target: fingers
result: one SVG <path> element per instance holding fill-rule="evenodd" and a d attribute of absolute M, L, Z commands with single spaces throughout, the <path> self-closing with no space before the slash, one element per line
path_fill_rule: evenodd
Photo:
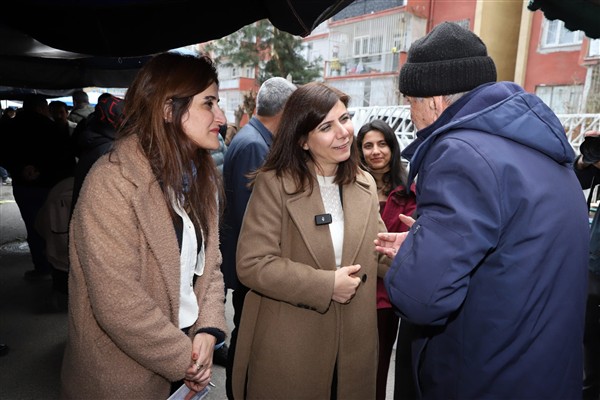
<path fill-rule="evenodd" d="M 212 371 L 212 358 L 202 357 L 198 357 L 197 353 L 193 353 L 192 360 L 186 372 L 185 379 L 192 380 L 196 381 L 199 377 L 204 376 L 204 378 L 210 378 Z"/>
<path fill-rule="evenodd" d="M 190 367 L 187 371 L 184 379 L 188 381 L 198 383 L 202 385 L 209 382 L 212 376 L 212 366 L 208 365 L 201 365 L 200 368 L 194 364 L 194 365 Z"/>
<path fill-rule="evenodd" d="M 342 267 L 335 271 L 334 288 L 332 296 L 332 300 L 333 300 L 339 303 L 345 304 L 349 303 L 356 293 L 361 283 L 361 277 L 354 275 L 360 270 L 361 266 L 358 264 L 356 265 L 351 265 Z"/>
<path fill-rule="evenodd" d="M 190 389 L 189 393 L 185 396 L 184 400 L 190 400 L 199 392 L 191 389 Z"/>
<path fill-rule="evenodd" d="M 348 275 L 352 275 L 357 273 L 361 268 L 362 267 L 358 264 L 354 265 L 353 265 L 342 267 L 347 269 Z"/>
<path fill-rule="evenodd" d="M 392 259 L 394 259 L 397 253 L 397 249 L 391 247 L 387 247 L 377 246 L 375 248 L 377 252 L 378 252 Z"/>
<path fill-rule="evenodd" d="M 395 233 L 386 232 L 382 232 L 377 234 L 377 240 L 381 241 L 382 242 L 393 242 L 395 237 Z"/>
<path fill-rule="evenodd" d="M 410 227 L 414 224 L 415 221 L 416 220 L 411 217 L 403 214 L 399 214 L 399 216 L 398 216 L 401 222 Z"/>
<path fill-rule="evenodd" d="M 195 394 L 203 390 L 209 385 L 210 385 L 210 379 L 209 379 L 202 381 L 195 381 L 187 380 L 188 379 L 184 380 L 184 384 L 187 386 L 190 391 L 186 397 L 184 398 L 185 400 L 194 398 Z"/>

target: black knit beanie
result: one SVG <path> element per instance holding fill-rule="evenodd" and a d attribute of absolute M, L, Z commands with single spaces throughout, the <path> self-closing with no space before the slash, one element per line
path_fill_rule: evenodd
<path fill-rule="evenodd" d="M 399 79 L 399 89 L 402 94 L 413 97 L 428 97 L 451 94 L 469 91 L 482 84 L 496 81 L 497 77 L 495 65 L 493 61 L 487 54 L 486 46 L 477 35 L 455 23 L 445 22 L 436 27 L 429 33 L 412 44 L 408 52 L 407 62 L 401 68 Z"/>

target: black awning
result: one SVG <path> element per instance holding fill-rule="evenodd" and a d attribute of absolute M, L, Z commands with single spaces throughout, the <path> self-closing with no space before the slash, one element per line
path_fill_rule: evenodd
<path fill-rule="evenodd" d="M 196 0 L 19 0 L 3 3 L 0 15 L 0 86 L 6 86 L 43 89 L 66 89 L 92 86 L 109 87 L 127 87 L 139 67 L 153 54 L 177 48 L 221 38 L 261 19 L 269 19 L 274 26 L 283 31 L 300 36 L 306 36 L 318 25 L 350 4 L 354 0 L 259 0 L 208 2 Z"/>
<path fill-rule="evenodd" d="M 600 0 L 529 0 L 528 9 L 532 11 L 541 10 L 547 19 L 552 20 L 558 19 L 563 21 L 566 28 L 572 31 L 582 30 L 588 37 L 595 39 L 600 38 Z"/>

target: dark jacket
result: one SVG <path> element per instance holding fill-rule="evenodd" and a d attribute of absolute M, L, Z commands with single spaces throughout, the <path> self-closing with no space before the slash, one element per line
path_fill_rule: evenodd
<path fill-rule="evenodd" d="M 95 162 L 112 148 L 116 135 L 116 128 L 122 115 L 123 101 L 119 98 L 110 96 L 99 102 L 94 112 L 90 114 L 78 124 L 73 134 L 72 138 L 76 150 L 76 154 L 79 158 L 75 171 L 75 177 L 73 190 L 72 207 L 76 204 L 84 179 Z"/>
<path fill-rule="evenodd" d="M 573 170 L 574 152 L 557 117 L 538 97 L 527 93 L 515 83 L 502 82 L 482 85 L 468 93 L 442 113 L 438 120 L 418 133 L 418 140 L 406 148 L 404 156 L 411 157 L 410 182 L 417 173 L 417 206 L 419 216 L 394 260 L 385 282 L 391 300 L 405 319 L 425 327 L 424 334 L 413 345 L 413 359 L 418 389 L 423 398 L 482 399 L 580 399 L 583 372 L 582 343 L 587 281 L 588 241 L 583 239 L 589 234 L 586 204 Z"/>
<path fill-rule="evenodd" d="M 589 269 L 589 270 L 596 275 L 600 276 L 600 213 L 597 209 L 591 224 L 590 237 Z M 588 201 L 588 207 L 595 187 L 600 185 L 600 169 L 599 169 L 591 165 L 586 168 L 581 170 L 575 168 L 575 172 L 583 189 L 589 189 L 590 193 Z"/>
<path fill-rule="evenodd" d="M 221 266 L 225 281 L 226 288 L 235 290 L 239 284 L 236 271 L 236 253 L 238 238 L 247 204 L 252 190 L 247 187 L 249 180 L 246 175 L 258 169 L 263 163 L 272 143 L 273 138 L 272 133 L 254 116 L 236 135 L 231 142 L 225 155 L 223 173 L 226 198 L 226 204 L 221 231 L 221 251 L 223 255 L 223 262 Z"/>
<path fill-rule="evenodd" d="M 0 164 L 6 168 L 13 180 L 12 185 L 17 186 L 21 185 L 41 187 L 49 189 L 63 179 L 73 175 L 76 162 L 68 134 L 60 130 L 56 124 L 49 118 L 35 111 L 23 110 L 14 118 L 2 124 L 2 132 L 3 138 Z M 37 171 L 35 175 L 28 174 L 25 170 L 32 170 L 32 166 Z"/>

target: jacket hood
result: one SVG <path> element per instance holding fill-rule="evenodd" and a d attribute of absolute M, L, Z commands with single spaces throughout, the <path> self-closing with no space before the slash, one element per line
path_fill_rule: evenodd
<path fill-rule="evenodd" d="M 480 131 L 489 134 L 500 136 L 536 150 L 544 154 L 560 164 L 568 165 L 573 163 L 575 153 L 568 141 L 562 124 L 552 110 L 538 97 L 525 91 L 517 84 L 510 82 L 500 82 L 481 85 L 461 98 L 442 113 L 438 120 L 428 127 L 418 132 L 416 140 L 404 149 L 403 156 L 411 161 L 410 182 L 416 173 L 425 153 L 436 139 L 447 132 L 459 129 Z"/>

